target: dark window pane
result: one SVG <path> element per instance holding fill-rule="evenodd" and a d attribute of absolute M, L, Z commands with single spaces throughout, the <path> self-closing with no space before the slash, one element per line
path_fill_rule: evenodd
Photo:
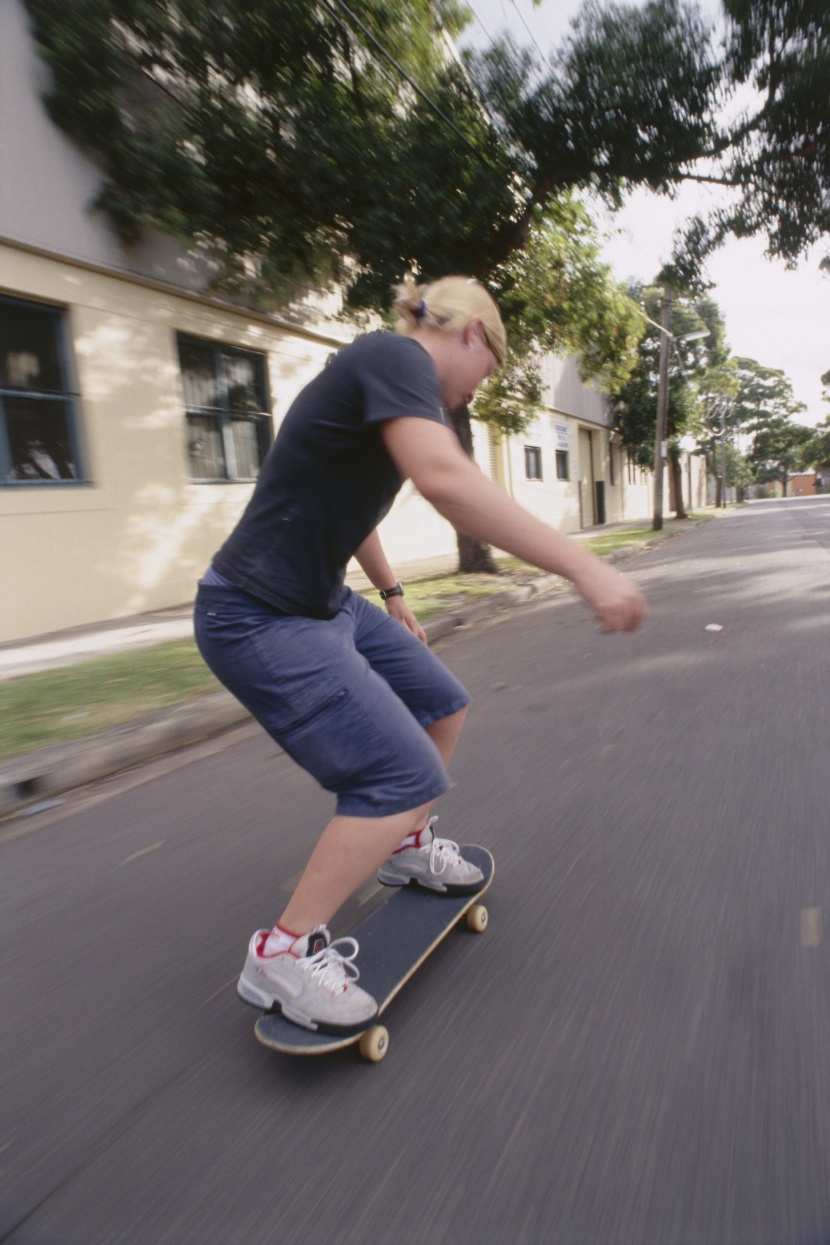
<path fill-rule="evenodd" d="M 190 461 L 191 477 L 195 479 L 226 479 L 225 459 L 220 420 L 209 416 L 187 415 L 188 451 Z"/>
<path fill-rule="evenodd" d="M 53 312 L 31 307 L 24 307 L 12 302 L 0 302 L 0 386 L 7 389 L 28 390 L 61 393 L 64 389 L 56 332 L 57 320 Z"/>
<path fill-rule="evenodd" d="M 526 446 L 524 451 L 525 459 L 525 466 L 526 478 L 532 480 L 542 480 L 542 466 L 541 449 L 537 447 Z"/>
<path fill-rule="evenodd" d="M 258 473 L 261 462 L 261 455 L 257 425 L 253 420 L 233 419 L 231 423 L 236 461 L 236 478 L 254 478 Z"/>
<path fill-rule="evenodd" d="M 179 350 L 185 402 L 186 407 L 201 409 L 217 409 L 221 406 L 218 382 L 215 372 L 213 349 L 209 344 L 204 344 L 184 339 L 179 339 Z"/>
<path fill-rule="evenodd" d="M 229 406 L 232 411 L 262 412 L 266 409 L 262 360 L 257 356 L 224 349 L 221 356 L 227 385 Z"/>
<path fill-rule="evenodd" d="M 569 480 L 568 451 L 556 450 L 556 472 L 558 480 Z"/>
<path fill-rule="evenodd" d="M 7 397 L 2 402 L 6 418 L 6 425 L 11 454 L 11 467 L 5 477 L 9 480 L 71 480 L 77 478 L 70 436 L 70 411 L 68 402 Z"/>

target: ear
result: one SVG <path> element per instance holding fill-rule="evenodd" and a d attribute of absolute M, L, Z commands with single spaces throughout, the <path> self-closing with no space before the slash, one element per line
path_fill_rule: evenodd
<path fill-rule="evenodd" d="M 463 332 L 463 341 L 466 348 L 471 349 L 477 345 L 480 337 L 482 326 L 482 322 L 480 318 L 474 318 L 468 323 Z"/>

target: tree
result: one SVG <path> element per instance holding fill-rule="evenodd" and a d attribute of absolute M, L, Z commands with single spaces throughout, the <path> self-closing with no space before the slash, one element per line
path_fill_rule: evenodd
<path fill-rule="evenodd" d="M 830 9 L 824 0 L 722 0 L 729 26 L 722 84 L 733 97 L 751 87 L 751 101 L 730 124 L 711 151 L 715 163 L 700 180 L 719 183 L 731 191 L 731 203 L 712 212 L 708 218 L 693 218 L 679 240 L 674 266 L 685 280 L 699 281 L 706 258 L 729 235 L 739 238 L 764 235 L 769 257 L 782 259 L 790 268 L 830 234 L 830 59 Z M 830 261 L 830 252 L 821 265 Z"/>
<path fill-rule="evenodd" d="M 505 133 L 517 138 L 526 154 L 534 196 L 562 183 L 593 187 L 614 203 L 632 185 L 644 185 L 662 194 L 689 180 L 724 187 L 729 205 L 690 222 L 679 243 L 671 283 L 684 286 L 699 280 L 706 257 L 729 233 L 737 237 L 766 236 L 769 254 L 793 264 L 830 233 L 830 9 L 825 0 L 723 0 L 728 32 L 724 49 L 717 49 L 698 12 L 690 5 L 653 0 L 639 9 L 586 2 L 549 68 L 505 44 L 479 57 L 477 72 L 484 82 L 487 102 L 501 117 Z M 721 119 L 725 100 L 746 98 L 751 87 L 751 102 L 726 124 Z"/>
<path fill-rule="evenodd" d="M 54 119 L 96 156 L 105 177 L 99 205 L 109 213 L 127 245 L 148 225 L 208 250 L 222 292 L 265 307 L 281 305 L 303 286 L 340 284 L 350 308 L 385 309 L 390 287 L 409 266 L 427 278 L 453 271 L 470 271 L 507 298 L 520 283 L 499 285 L 516 258 L 535 243 L 539 217 L 576 189 L 595 191 L 617 206 L 633 185 L 667 193 L 690 177 L 737 187 L 742 210 L 692 229 L 694 259 L 728 230 L 744 233 L 766 229 L 777 251 L 789 259 L 826 227 L 827 184 L 821 115 L 806 87 L 824 83 L 823 0 L 731 0 L 729 57 L 720 54 L 696 8 L 682 0 L 650 0 L 641 7 L 588 2 L 548 66 L 503 41 L 461 66 L 444 52 L 442 24 L 454 35 L 463 24 L 464 5 L 451 0 L 252 0 L 243 6 L 224 0 L 81 0 L 25 0 L 54 83 L 48 100 Z M 578 310 L 579 332 L 571 333 L 550 300 L 546 309 L 562 345 L 576 338 L 586 374 L 607 371 L 608 344 L 591 344 L 604 327 Z M 764 106 L 724 131 L 717 111 L 726 85 L 750 81 L 765 92 Z M 531 350 L 500 395 L 503 412 L 534 385 Z M 620 303 L 619 330 L 626 339 L 628 314 Z"/>
<path fill-rule="evenodd" d="M 456 34 L 465 19 L 459 0 L 254 0 L 242 7 L 223 0 L 123 0 L 117 7 L 108 0 L 25 0 L 55 81 L 51 96 L 54 119 L 99 156 L 108 183 L 101 201 L 128 240 L 147 223 L 209 244 L 229 286 L 281 292 L 303 280 L 345 279 L 354 304 L 376 306 L 409 262 L 426 272 L 469 271 L 484 278 L 529 240 L 536 208 L 570 188 L 594 190 L 616 205 L 633 185 L 667 193 L 687 179 L 719 184 L 735 191 L 735 203 L 691 227 L 677 271 L 697 272 L 703 256 L 727 234 L 766 233 L 771 253 L 793 262 L 830 229 L 830 148 L 826 102 L 830 93 L 830 11 L 824 0 L 725 0 L 729 36 L 722 50 L 694 6 L 681 0 L 650 0 L 640 7 L 587 1 L 562 45 L 544 65 L 505 40 L 468 59 L 467 73 L 445 54 L 441 26 Z M 755 101 L 726 127 L 720 121 L 723 95 L 749 84 Z"/>
<path fill-rule="evenodd" d="M 106 181 L 99 200 L 128 246 L 149 225 L 209 249 L 222 290 L 272 306 L 311 283 L 344 285 L 356 305 L 374 306 L 407 266 L 429 255 L 442 272 L 465 270 L 516 207 L 510 156 L 492 141 L 486 117 L 459 67 L 440 54 L 440 32 L 429 0 L 294 0 L 254 0 L 241 6 L 225 0 L 126 0 L 116 6 L 107 0 L 65 6 L 61 0 L 27 0 L 38 44 L 53 73 L 48 102 L 54 120 L 95 155 Z M 451 35 L 461 27 L 461 7 L 447 0 L 440 11 Z"/>
<path fill-rule="evenodd" d="M 732 130 L 728 172 L 742 188 L 737 208 L 724 214 L 719 226 L 739 236 L 765 231 L 771 253 L 793 264 L 814 243 L 830 234 L 830 8 L 825 0 L 723 0 L 730 23 L 729 66 L 732 83 L 753 85 L 758 95 L 757 104 Z"/>
<path fill-rule="evenodd" d="M 736 408 L 737 377 L 735 372 L 734 359 L 720 366 L 709 368 L 701 378 L 698 390 L 699 404 L 697 424 L 695 430 L 699 454 L 704 458 L 708 473 L 716 481 L 715 506 L 725 505 L 725 491 L 728 484 L 736 484 L 737 480 L 729 479 L 730 461 L 734 462 L 734 438 L 740 434 L 740 410 Z"/>
<path fill-rule="evenodd" d="M 830 414 L 822 423 L 814 428 L 811 436 L 804 446 L 803 457 L 805 464 L 815 468 L 830 468 Z"/>
<path fill-rule="evenodd" d="M 776 417 L 756 433 L 751 456 L 756 468 L 756 477 L 760 482 L 781 481 L 783 496 L 787 497 L 787 487 L 790 474 L 805 467 L 805 451 L 811 435 L 811 430 L 805 426 Z"/>
<path fill-rule="evenodd" d="M 482 386 L 475 400 L 474 416 L 495 430 L 497 436 L 521 432 L 543 406 L 544 388 L 540 369 L 543 357 L 550 352 L 576 357 L 582 377 L 605 391 L 626 381 L 634 365 L 643 322 L 635 302 L 615 279 L 610 266 L 602 262 L 595 226 L 584 207 L 565 194 L 536 210 L 526 248 L 515 252 L 491 274 L 490 283 L 502 310 L 510 343 L 508 364 Z M 496 570 L 488 549 L 459 534 L 460 568 L 464 570 Z M 452 413 L 462 445 L 471 450 L 472 438 L 467 409 Z"/>
<path fill-rule="evenodd" d="M 56 121 L 97 155 L 107 182 L 100 201 L 128 242 L 147 224 L 209 245 L 224 287 L 265 298 L 307 280 L 344 282 L 353 305 L 377 307 L 407 265 L 429 274 L 463 270 L 484 278 L 529 240 L 536 209 L 572 187 L 595 187 L 617 203 L 625 186 L 643 184 L 665 191 L 716 136 L 710 101 L 719 75 L 700 18 L 673 0 L 601 12 L 591 5 L 547 84 L 533 88 L 529 58 L 502 44 L 474 63 L 479 95 L 464 71 L 442 51 L 438 18 L 454 33 L 461 24 L 462 5 L 449 0 L 361 0 L 256 0 L 242 6 L 225 0 L 109 1 L 26 0 L 40 47 L 53 72 L 50 106 Z"/>
<path fill-rule="evenodd" d="M 734 360 L 738 384 L 735 402 L 736 420 L 743 432 L 753 437 L 750 458 L 755 467 L 756 477 L 761 483 L 781 480 L 785 497 L 789 475 L 804 465 L 803 452 L 811 437 L 811 429 L 793 421 L 793 417 L 803 412 L 806 406 L 795 399 L 790 381 L 781 370 L 766 367 L 751 359 L 741 357 Z"/>
<path fill-rule="evenodd" d="M 40 46 L 54 73 L 49 105 L 54 119 L 96 154 L 107 180 L 98 205 L 108 211 L 127 245 L 148 225 L 209 249 L 221 291 L 267 307 L 278 305 L 307 283 L 340 284 L 352 309 L 386 309 L 391 284 L 410 266 L 427 280 L 453 270 L 479 274 L 504 301 L 513 354 L 511 366 L 482 398 L 480 416 L 506 431 L 527 417 L 540 391 L 537 357 L 542 349 L 577 350 L 584 373 L 609 378 L 625 367 L 636 320 L 600 255 L 590 219 L 567 194 L 535 193 L 525 180 L 529 167 L 519 148 L 500 139 L 465 72 L 442 52 L 440 21 L 454 34 L 461 27 L 461 6 L 445 1 L 439 10 L 429 1 L 257 0 L 243 7 L 220 0 L 170 0 L 164 5 L 128 0 L 115 11 L 108 0 L 86 0 L 82 10 L 55 0 L 27 0 Z M 455 413 L 459 436 L 470 447 L 469 414 Z"/>
<path fill-rule="evenodd" d="M 693 382 L 712 359 L 719 360 L 722 353 L 722 320 L 714 303 L 703 297 L 693 303 L 681 301 L 675 303 L 672 333 L 679 337 L 708 327 L 711 340 L 673 346 L 669 359 L 667 435 L 668 449 L 667 456 L 674 509 L 679 518 L 686 517 L 682 494 L 679 441 L 684 434 L 697 430 L 697 394 Z M 645 331 L 640 343 L 637 362 L 628 380 L 614 388 L 613 399 L 616 426 L 627 452 L 641 466 L 653 469 L 658 397 L 659 362 L 661 330 L 658 326 L 661 291 L 655 287 L 636 287 L 631 294 L 641 300 L 647 318 Z"/>

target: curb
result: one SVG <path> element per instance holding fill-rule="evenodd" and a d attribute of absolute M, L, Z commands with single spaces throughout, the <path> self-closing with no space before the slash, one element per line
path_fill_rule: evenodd
<path fill-rule="evenodd" d="M 0 820 L 26 809 L 35 812 L 59 795 L 200 741 L 250 719 L 248 713 L 229 692 L 221 691 L 145 716 L 79 740 L 34 751 L 0 764 Z M 489 615 L 528 601 L 567 583 L 559 576 L 550 573 L 519 587 L 445 613 L 423 624 L 430 644 Z M 652 547 L 659 539 L 624 547 L 605 557 L 615 563 L 633 551 Z"/>
<path fill-rule="evenodd" d="M 189 702 L 127 722 L 96 735 L 28 753 L 0 765 L 0 819 L 32 805 L 37 807 L 61 794 L 193 743 L 246 720 L 248 713 L 228 691 L 218 691 Z"/>

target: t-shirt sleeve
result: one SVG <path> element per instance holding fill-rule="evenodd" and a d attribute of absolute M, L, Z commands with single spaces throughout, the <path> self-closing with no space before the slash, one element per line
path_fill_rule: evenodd
<path fill-rule="evenodd" d="M 393 418 L 412 416 L 430 419 L 443 424 L 447 423 L 434 364 L 425 350 L 416 342 L 403 336 L 389 334 L 376 339 L 370 355 L 365 359 L 361 381 L 364 404 L 364 423 L 377 424 Z"/>

